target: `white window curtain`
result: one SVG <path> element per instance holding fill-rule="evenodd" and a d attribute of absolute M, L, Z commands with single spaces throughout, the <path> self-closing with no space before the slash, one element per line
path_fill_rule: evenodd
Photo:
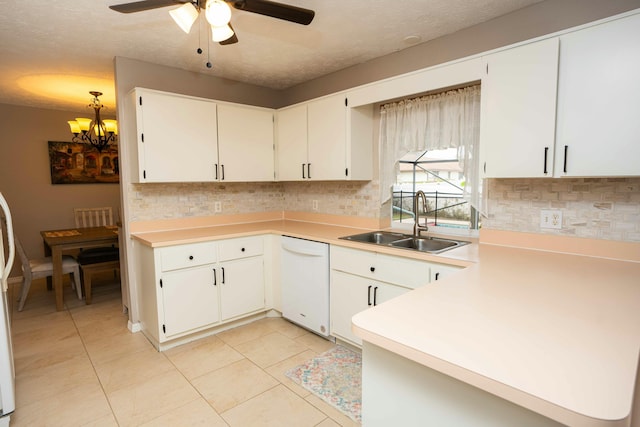
<path fill-rule="evenodd" d="M 380 125 L 381 160 L 381 204 L 391 199 L 391 188 L 395 182 L 398 171 L 398 160 L 410 152 L 451 148 L 457 148 L 458 160 L 462 165 L 466 181 L 464 188 L 465 199 L 481 213 L 481 184 L 478 173 L 480 106 L 480 85 L 475 85 L 460 89 L 382 105 Z"/>

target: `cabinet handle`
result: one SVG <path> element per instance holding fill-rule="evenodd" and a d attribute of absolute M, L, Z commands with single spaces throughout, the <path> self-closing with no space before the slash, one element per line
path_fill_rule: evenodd
<path fill-rule="evenodd" d="M 568 145 L 565 145 L 564 148 L 564 156 L 563 169 L 564 173 L 567 173 L 567 159 Z"/>
<path fill-rule="evenodd" d="M 213 268 L 214 278 L 213 285 L 216 286 L 217 286 L 217 275 L 216 270 L 217 269 Z"/>
<path fill-rule="evenodd" d="M 218 164 L 215 164 L 215 180 L 218 180 Z"/>
<path fill-rule="evenodd" d="M 544 152 L 544 169 L 543 173 L 546 174 L 548 173 L 547 166 L 547 160 L 549 147 L 545 147 Z"/>
<path fill-rule="evenodd" d="M 194 259 L 193 255 L 190 255 L 189 258 L 189 260 L 193 260 Z"/>
<path fill-rule="evenodd" d="M 245 248 L 243 248 L 245 247 L 241 248 L 241 252 L 245 252 Z"/>
<path fill-rule="evenodd" d="M 374 301 L 373 305 L 376 306 L 377 304 L 377 291 L 378 287 L 376 287 L 378 286 L 374 287 Z"/>
<path fill-rule="evenodd" d="M 224 180 L 225 179 L 224 166 L 222 163 L 221 168 L 221 180 Z"/>
<path fill-rule="evenodd" d="M 302 178 L 305 179 L 306 179 L 305 174 L 305 165 L 303 162 L 302 167 Z"/>
<path fill-rule="evenodd" d="M 439 272 L 435 274 L 435 280 L 437 281 L 439 279 L 439 275 L 440 273 Z"/>
<path fill-rule="evenodd" d="M 310 170 L 311 163 L 308 163 L 307 166 L 307 175 L 308 179 L 311 179 L 311 175 Z"/>
<path fill-rule="evenodd" d="M 224 267 L 221 268 L 222 272 L 222 284 L 225 284 L 225 271 Z"/>
<path fill-rule="evenodd" d="M 373 272 L 375 272 L 375 267 L 371 266 L 373 267 L 370 267 L 370 271 Z"/>
<path fill-rule="evenodd" d="M 483 167 L 483 172 L 486 173 L 486 162 L 484 162 Z"/>
<path fill-rule="evenodd" d="M 371 306 L 372 305 L 371 300 L 371 290 L 372 286 L 370 284 L 368 287 L 368 306 Z"/>

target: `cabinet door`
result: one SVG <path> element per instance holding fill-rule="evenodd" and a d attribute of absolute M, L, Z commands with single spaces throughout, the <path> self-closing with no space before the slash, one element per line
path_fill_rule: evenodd
<path fill-rule="evenodd" d="M 553 38 L 503 51 L 483 58 L 485 65 L 485 74 L 482 80 L 482 86 L 480 146 L 481 154 L 481 171 L 484 177 L 539 177 L 552 176 L 555 129 L 556 95 L 558 63 L 558 38 Z"/>
<path fill-rule="evenodd" d="M 331 334 L 360 345 L 362 344 L 362 340 L 351 331 L 351 318 L 356 314 L 369 308 L 373 303 L 371 291 L 373 287 L 374 282 L 368 279 L 334 270 L 331 271 L 330 295 L 330 312 Z"/>
<path fill-rule="evenodd" d="M 136 105 L 138 117 L 139 161 L 140 166 L 139 177 L 140 182 L 203 182 L 215 180 L 215 165 L 217 161 L 217 137 L 216 104 L 211 101 L 155 91 L 139 90 L 136 93 Z"/>
<path fill-rule="evenodd" d="M 331 275 L 330 302 L 331 334 L 360 345 L 363 341 L 351 331 L 351 320 L 354 315 L 368 308 L 382 303 L 409 291 L 410 289 L 375 281 L 338 271 L 332 270 Z"/>
<path fill-rule="evenodd" d="M 239 182 L 274 181 L 274 148 L 273 111 L 260 108 L 220 104 L 218 108 L 218 121 L 219 175 L 220 181 Z"/>
<path fill-rule="evenodd" d="M 307 178 L 307 108 L 306 104 L 277 111 L 276 138 L 278 150 L 277 160 L 278 170 L 278 179 L 281 181 L 293 181 L 305 179 Z"/>
<path fill-rule="evenodd" d="M 310 166 L 307 172 L 311 180 L 346 180 L 346 136 L 347 132 L 346 125 L 347 114 L 344 95 L 335 95 L 307 103 L 308 125 L 308 155 Z"/>
<path fill-rule="evenodd" d="M 625 176 L 640 175 L 640 123 L 638 111 L 638 102 L 640 95 L 640 15 L 635 15 L 571 33 L 560 37 L 560 62 L 558 96 L 558 113 L 556 155 L 556 176 Z"/>
<path fill-rule="evenodd" d="M 260 310 L 265 308 L 265 287 L 263 257 L 262 256 L 226 262 L 220 265 L 217 272 L 221 295 L 221 310 L 222 320 L 226 320 Z"/>
<path fill-rule="evenodd" d="M 162 275 L 162 285 L 161 292 L 164 316 L 165 338 L 192 331 L 217 323 L 220 319 L 218 304 L 218 292 L 215 280 L 213 266 L 205 266 L 173 271 Z"/>

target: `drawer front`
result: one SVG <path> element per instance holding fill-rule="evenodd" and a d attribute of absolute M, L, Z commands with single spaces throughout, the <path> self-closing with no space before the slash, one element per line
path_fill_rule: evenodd
<path fill-rule="evenodd" d="M 375 278 L 381 281 L 413 289 L 424 285 L 430 283 L 430 265 L 428 262 L 381 254 L 377 254 L 376 265 Z"/>
<path fill-rule="evenodd" d="M 330 246 L 330 269 L 337 270 L 357 275 L 368 278 L 376 278 L 375 274 L 376 270 L 376 253 L 337 246 Z"/>
<path fill-rule="evenodd" d="M 161 270 L 166 271 L 197 266 L 214 263 L 216 262 L 216 252 L 217 242 L 204 242 L 160 248 Z"/>
<path fill-rule="evenodd" d="M 264 241 L 263 236 L 252 236 L 252 237 L 232 239 L 220 241 L 218 243 L 220 261 L 225 261 L 251 257 L 263 254 L 264 248 Z"/>
<path fill-rule="evenodd" d="M 393 284 L 408 288 L 415 288 L 429 283 L 430 279 L 430 268 L 428 262 L 381 254 L 355 249 L 331 246 L 331 268 L 337 270 L 384 282 Z"/>

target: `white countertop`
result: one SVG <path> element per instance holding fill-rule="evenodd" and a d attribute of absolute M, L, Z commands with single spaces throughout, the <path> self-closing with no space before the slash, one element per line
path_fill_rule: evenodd
<path fill-rule="evenodd" d="M 358 314 L 353 319 L 354 332 L 367 341 L 565 424 L 603 426 L 626 425 L 631 414 L 640 350 L 640 263 L 480 244 L 478 264 Z"/>

